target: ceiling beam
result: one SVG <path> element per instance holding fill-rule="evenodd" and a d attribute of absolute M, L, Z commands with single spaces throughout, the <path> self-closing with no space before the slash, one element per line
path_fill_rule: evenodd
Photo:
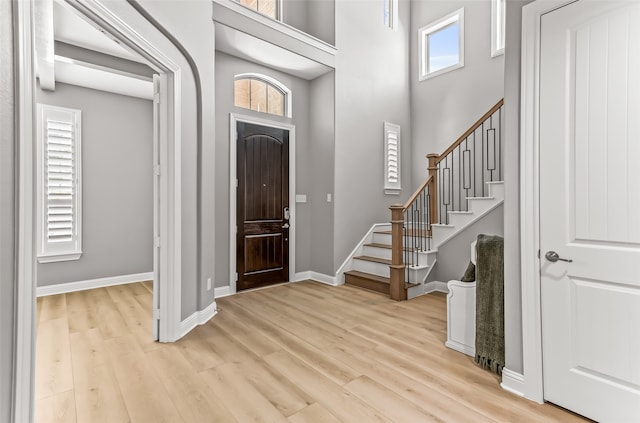
<path fill-rule="evenodd" d="M 39 79 L 40 87 L 44 90 L 55 91 L 54 31 L 53 8 L 53 0 L 34 0 L 34 16 L 36 63 L 36 74 Z"/>

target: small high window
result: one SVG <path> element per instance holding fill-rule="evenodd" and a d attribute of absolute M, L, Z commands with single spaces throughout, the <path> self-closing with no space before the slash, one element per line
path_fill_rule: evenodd
<path fill-rule="evenodd" d="M 277 81 L 264 75 L 250 74 L 244 74 L 235 76 L 234 89 L 234 106 L 274 115 L 291 117 L 291 95 L 289 90 L 283 85 Z"/>
<path fill-rule="evenodd" d="M 492 11 L 491 34 L 491 56 L 494 57 L 504 54 L 505 38 L 506 0 L 492 0 Z"/>
<path fill-rule="evenodd" d="M 461 9 L 424 27 L 419 30 L 420 60 L 420 81 L 424 80 L 450 71 L 464 66 L 464 9 Z"/>
<path fill-rule="evenodd" d="M 269 17 L 275 20 L 282 20 L 281 13 L 282 7 L 281 0 L 236 0 L 241 4 L 259 13 Z"/>
<path fill-rule="evenodd" d="M 384 6 L 383 19 L 384 25 L 390 29 L 397 31 L 398 23 L 398 0 L 384 0 Z"/>

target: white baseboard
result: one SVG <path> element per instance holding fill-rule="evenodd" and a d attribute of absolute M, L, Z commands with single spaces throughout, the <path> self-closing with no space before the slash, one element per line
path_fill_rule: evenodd
<path fill-rule="evenodd" d="M 306 280 L 311 280 L 326 284 L 333 286 L 340 285 L 336 281 L 336 277 L 327 275 L 312 271 L 306 271 L 304 272 L 300 272 L 295 274 L 295 282 Z"/>
<path fill-rule="evenodd" d="M 447 282 L 435 281 L 431 281 L 424 284 L 425 288 L 424 293 L 427 294 L 433 292 L 439 292 L 447 294 L 449 291 L 448 287 Z"/>
<path fill-rule="evenodd" d="M 153 272 L 149 272 L 147 273 L 142 273 L 102 278 L 72 282 L 52 285 L 39 287 L 36 288 L 36 295 L 37 297 L 67 293 L 85 290 L 105 287 L 144 281 L 153 280 Z"/>
<path fill-rule="evenodd" d="M 217 308 L 215 300 L 214 302 L 204 309 L 203 310 L 194 312 L 191 316 L 184 320 L 180 324 L 178 340 L 184 336 L 197 326 L 207 323 L 209 320 L 217 314 Z"/>
<path fill-rule="evenodd" d="M 502 381 L 500 386 L 505 390 L 521 397 L 524 397 L 525 382 L 522 374 L 512 371 L 506 368 L 503 368 L 502 375 Z"/>
<path fill-rule="evenodd" d="M 216 287 L 214 290 L 214 297 L 216 298 L 220 298 L 232 295 L 230 286 L 225 286 L 221 287 Z"/>
<path fill-rule="evenodd" d="M 469 346 L 453 340 L 448 340 L 445 342 L 445 346 L 449 348 L 457 351 L 469 356 L 474 357 L 475 357 L 475 347 Z"/>

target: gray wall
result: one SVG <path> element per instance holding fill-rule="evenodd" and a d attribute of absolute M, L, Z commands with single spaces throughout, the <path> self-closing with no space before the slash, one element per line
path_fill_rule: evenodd
<path fill-rule="evenodd" d="M 426 179 L 427 171 L 426 153 L 441 153 L 503 96 L 504 84 L 504 55 L 491 58 L 491 20 L 490 16 L 491 4 L 490 0 L 463 1 L 413 1 L 411 15 L 411 99 L 413 144 L 412 181 L 416 187 Z M 463 7 L 465 11 L 465 67 L 419 82 L 418 64 L 419 56 L 418 30 L 438 19 Z"/>
<path fill-rule="evenodd" d="M 313 176 L 309 191 L 314 194 L 308 197 L 308 204 L 299 206 L 298 210 L 309 209 L 310 215 L 309 241 L 310 261 L 309 270 L 328 275 L 334 275 L 333 261 L 334 223 L 334 202 L 327 202 L 326 193 L 333 193 L 334 187 L 335 123 L 335 72 L 330 72 L 310 82 L 310 111 L 311 115 L 309 140 L 310 144 L 309 152 L 308 169 Z"/>
<path fill-rule="evenodd" d="M 36 94 L 36 102 L 45 104 L 82 110 L 82 256 L 77 260 L 37 264 L 37 287 L 63 283 L 149 272 L 153 269 L 153 109 L 151 101 L 57 82 L 55 92 L 38 90 Z"/>
<path fill-rule="evenodd" d="M 441 281 L 446 282 L 450 280 L 459 280 L 464 273 L 470 260 L 470 244 L 477 239 L 478 234 L 499 235 L 504 237 L 503 216 L 503 204 L 496 208 L 467 228 L 463 230 L 453 238 L 443 245 L 438 248 L 438 252 L 436 265 L 433 271 L 429 276 L 429 281 Z"/>
<path fill-rule="evenodd" d="M 14 214 L 14 169 L 15 145 L 14 120 L 15 116 L 14 103 L 13 45 L 12 8 L 13 2 L 3 1 L 0 4 L 0 340 L 0 408 L 0 421 L 9 423 L 11 414 L 12 384 L 12 369 L 15 347 L 14 329 L 15 321 L 14 311 L 15 281 L 14 267 L 15 259 L 15 246 L 14 242 L 16 222 Z"/>
<path fill-rule="evenodd" d="M 335 0 L 283 0 L 283 21 L 287 24 L 319 39 L 333 45 L 335 38 L 335 18 Z"/>
<path fill-rule="evenodd" d="M 335 170 L 334 253 L 333 274 L 360 240 L 374 223 L 388 222 L 390 218 L 389 205 L 405 201 L 414 189 L 410 181 L 411 147 L 412 132 L 410 124 L 409 47 L 410 12 L 408 0 L 401 0 L 399 7 L 399 27 L 396 32 L 383 25 L 383 9 L 381 1 L 368 0 L 364 1 L 336 1 L 336 30 L 337 62 L 336 81 Z M 402 163 L 402 193 L 398 196 L 384 194 L 383 135 L 383 124 L 384 120 L 401 125 L 402 137 L 401 153 Z"/>
<path fill-rule="evenodd" d="M 310 127 L 309 96 L 309 82 L 305 80 L 252 63 L 220 52 L 216 52 L 215 78 L 216 82 L 216 179 L 215 183 L 216 203 L 216 247 L 218 264 L 216 270 L 215 287 L 229 286 L 230 276 L 236 269 L 229 269 L 229 169 L 230 146 L 229 135 L 229 125 L 230 113 L 256 117 L 295 125 L 296 173 L 296 193 L 307 195 L 308 203 L 296 205 L 296 249 L 295 253 L 296 263 L 296 272 L 309 270 L 311 241 L 310 237 L 311 215 L 310 206 L 316 195 L 312 190 L 313 172 L 309 172 L 311 161 L 309 131 Z M 234 75 L 252 72 L 264 74 L 281 82 L 292 91 L 292 118 L 269 115 L 233 106 Z"/>
<path fill-rule="evenodd" d="M 504 288 L 505 300 L 505 360 L 507 369 L 523 374 L 522 321 L 520 250 L 520 148 L 520 80 L 522 12 L 522 7 L 533 0 L 508 0 L 507 5 L 505 69 L 505 106 L 504 110 L 505 116 L 504 130 L 506 143 L 504 156 L 505 176 L 504 230 L 505 234 L 505 284 Z"/>

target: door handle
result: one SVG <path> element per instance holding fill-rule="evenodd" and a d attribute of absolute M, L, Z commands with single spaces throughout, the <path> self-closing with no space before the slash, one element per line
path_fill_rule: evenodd
<path fill-rule="evenodd" d="M 571 263 L 573 261 L 572 259 L 568 259 L 562 258 L 554 251 L 548 251 L 545 255 L 545 257 L 548 261 L 553 262 L 562 261 Z"/>
<path fill-rule="evenodd" d="M 284 220 L 289 220 L 290 218 L 290 214 L 289 207 L 285 207 L 283 212 L 284 216 Z"/>
<path fill-rule="evenodd" d="M 282 227 L 284 229 L 288 229 L 290 227 L 289 223 L 285 223 Z"/>

